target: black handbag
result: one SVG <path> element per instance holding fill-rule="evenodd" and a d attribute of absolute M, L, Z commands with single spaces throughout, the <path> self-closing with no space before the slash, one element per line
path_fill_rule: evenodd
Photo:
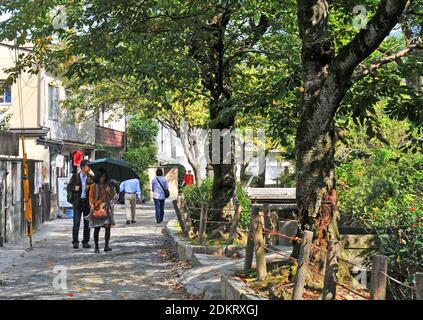
<path fill-rule="evenodd" d="M 164 188 L 159 179 L 156 177 L 156 179 L 159 184 L 164 192 L 165 196 L 165 198 L 169 198 L 170 194 L 170 193 L 168 189 Z"/>
<path fill-rule="evenodd" d="M 125 192 L 123 191 L 119 193 L 119 196 L 118 203 L 122 205 L 125 204 Z"/>

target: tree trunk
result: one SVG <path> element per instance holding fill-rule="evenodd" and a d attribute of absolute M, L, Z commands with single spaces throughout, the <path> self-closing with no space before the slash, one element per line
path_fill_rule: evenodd
<path fill-rule="evenodd" d="M 337 223 L 339 218 L 339 214 L 337 206 L 336 187 L 334 156 L 335 149 L 334 148 L 334 120 L 329 120 L 323 125 L 324 121 L 313 121 L 305 116 L 302 120 L 298 129 L 297 134 L 296 161 L 297 159 L 297 202 L 299 213 L 301 230 L 311 230 L 314 234 L 314 243 L 325 248 L 327 241 L 335 239 L 339 241 L 339 235 Z M 293 255 L 298 256 L 299 245 L 294 247 Z M 323 260 L 316 256 L 317 261 L 323 264 Z"/>
<path fill-rule="evenodd" d="M 365 29 L 361 30 L 350 43 L 340 49 L 335 57 L 331 34 L 328 28 L 329 6 L 327 0 L 297 0 L 297 9 L 300 34 L 302 41 L 302 59 L 304 90 L 300 107 L 300 123 L 297 130 L 296 142 L 297 182 L 297 200 L 301 230 L 311 230 L 314 234 L 314 243 L 319 246 L 326 247 L 325 243 L 330 239 L 339 240 L 339 234 L 337 224 L 339 216 L 337 205 L 334 157 L 335 130 L 334 121 L 335 115 L 347 90 L 350 86 L 351 77 L 357 65 L 370 55 L 381 43 L 397 23 L 407 5 L 408 0 L 383 0 Z M 317 252 L 312 259 L 321 267 L 324 263 L 323 256 Z M 292 255 L 298 257 L 299 246 L 295 245 Z"/>
<path fill-rule="evenodd" d="M 218 102 L 217 98 L 211 101 L 210 115 L 212 128 L 221 130 L 221 134 L 218 147 L 211 145 L 210 152 L 213 153 L 218 152 L 219 154 L 219 163 L 212 163 L 213 171 L 213 181 L 212 198 L 213 200 L 212 209 L 222 209 L 217 214 L 217 218 L 224 221 L 226 217 L 225 209 L 227 209 L 234 194 L 236 185 L 235 165 L 234 156 L 234 149 L 235 145 L 233 136 L 228 133 L 232 130 L 235 120 L 234 115 L 230 115 L 223 119 L 219 116 L 222 109 L 221 105 Z M 224 140 L 228 140 L 228 134 L 231 146 L 228 155 L 228 150 L 224 150 Z M 224 98 L 228 99 L 231 97 L 227 94 Z M 209 159 L 213 159 L 212 153 Z"/>
<path fill-rule="evenodd" d="M 180 138 L 184 153 L 187 159 L 193 170 L 197 186 L 200 187 L 202 183 L 200 171 L 202 152 L 198 145 L 200 141 L 197 141 L 198 135 L 195 134 L 195 128 L 190 128 L 185 122 L 181 127 L 178 132 L 178 137 Z"/>
<path fill-rule="evenodd" d="M 226 217 L 224 208 L 225 209 L 230 202 L 234 194 L 235 188 L 235 181 L 234 166 L 231 164 L 213 164 L 213 169 L 214 173 L 212 194 L 213 200 L 213 209 L 222 209 L 218 215 L 218 219 L 222 220 Z"/>
<path fill-rule="evenodd" d="M 193 170 L 194 175 L 195 179 L 195 180 L 197 187 L 200 187 L 202 183 L 201 175 L 200 170 L 200 164 L 196 163 L 190 163 Z"/>

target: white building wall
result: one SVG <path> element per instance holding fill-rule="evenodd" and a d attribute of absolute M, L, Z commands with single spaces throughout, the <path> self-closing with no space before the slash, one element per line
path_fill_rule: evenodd
<path fill-rule="evenodd" d="M 157 137 L 158 156 L 160 163 L 178 163 L 183 165 L 188 170 L 193 170 L 186 156 L 180 139 L 176 137 L 176 134 L 168 129 L 160 125 L 159 133 Z M 275 150 L 275 151 L 269 153 L 266 158 L 266 166 L 265 185 L 276 185 L 277 183 L 276 179 L 281 176 L 282 171 L 286 167 L 289 172 L 294 171 L 292 164 L 286 161 L 282 161 L 278 156 L 279 152 Z M 258 162 L 255 158 L 249 165 L 247 169 L 248 174 L 258 176 Z M 206 162 L 205 154 L 201 159 L 201 178 L 206 178 L 206 170 L 207 160 Z M 237 164 L 237 173 L 238 179 L 240 174 L 240 166 Z M 204 145 L 200 142 L 200 148 L 204 149 Z"/>

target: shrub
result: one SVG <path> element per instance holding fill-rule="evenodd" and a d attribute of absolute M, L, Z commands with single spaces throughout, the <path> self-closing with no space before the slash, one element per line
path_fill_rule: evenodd
<path fill-rule="evenodd" d="M 389 260 L 388 273 L 395 278 L 413 287 L 414 273 L 423 269 L 423 169 L 423 155 L 406 153 L 399 157 L 392 152 L 382 149 L 373 151 L 368 158 L 354 160 L 349 163 L 341 165 L 337 170 L 338 186 L 341 210 L 345 213 L 351 213 L 353 221 L 376 233 L 376 248 L 365 253 L 365 262 L 370 265 L 372 256 L 374 253 L 386 255 Z M 408 289 L 402 288 L 389 281 L 388 292 L 389 297 L 393 299 L 406 299 L 412 297 L 412 292 Z"/>
<path fill-rule="evenodd" d="M 202 202 L 207 202 L 210 208 L 212 203 L 212 192 L 213 180 L 210 178 L 206 178 L 202 183 L 200 187 L 195 184 L 188 186 L 183 188 L 184 197 L 187 204 L 189 216 L 193 219 L 200 219 L 200 210 Z M 216 212 L 211 210 L 208 215 L 209 219 L 213 220 L 217 219 Z M 198 222 L 193 221 L 195 226 L 198 227 Z"/>
<path fill-rule="evenodd" d="M 188 208 L 188 212 L 191 218 L 196 219 L 200 219 L 200 214 L 201 202 L 207 202 L 210 208 L 212 204 L 212 196 L 213 178 L 206 178 L 202 183 L 200 189 L 195 185 L 187 186 L 183 188 L 184 195 Z M 250 208 L 251 204 L 247 194 L 242 188 L 239 183 L 237 186 L 237 197 L 240 204 L 242 205 L 243 209 L 241 213 L 240 226 L 245 229 L 248 229 L 250 218 Z M 208 212 L 208 220 L 217 220 L 218 218 L 217 211 L 212 210 Z M 194 225 L 197 227 L 199 223 L 194 221 Z"/>
<path fill-rule="evenodd" d="M 372 228 L 376 231 L 376 249 L 366 253 L 365 258 L 365 263 L 370 266 L 372 257 L 375 253 L 384 255 L 388 257 L 388 274 L 402 282 L 410 286 L 414 287 L 415 275 L 416 272 L 423 270 L 423 206 L 420 202 L 419 207 L 409 207 L 407 203 L 394 203 L 390 200 L 385 206 L 383 214 L 379 212 L 374 215 L 375 219 L 366 225 Z M 413 298 L 413 291 L 388 280 L 388 298 L 401 300 Z"/>
<path fill-rule="evenodd" d="M 236 192 L 239 204 L 243 207 L 242 208 L 240 220 L 240 224 L 241 228 L 249 230 L 248 229 L 250 221 L 250 214 L 251 202 L 246 191 L 244 190 L 240 184 L 237 184 L 237 188 Z"/>

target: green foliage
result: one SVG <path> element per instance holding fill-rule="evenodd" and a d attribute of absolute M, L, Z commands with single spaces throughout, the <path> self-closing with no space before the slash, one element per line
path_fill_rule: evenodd
<path fill-rule="evenodd" d="M 11 117 L 11 114 L 9 113 L 7 113 L 7 108 L 0 108 L 0 130 L 7 130 L 9 126 L 9 122 Z"/>
<path fill-rule="evenodd" d="M 378 118 L 382 129 L 381 133 L 385 143 L 375 138 L 368 140 L 365 127 L 354 129 L 350 128 L 345 134 L 345 140 L 348 144 L 338 148 L 338 161 L 342 160 L 337 169 L 337 182 L 340 207 L 342 212 L 341 221 L 361 226 L 376 234 L 376 248 L 365 254 L 366 262 L 371 265 L 371 257 L 376 252 L 388 256 L 389 260 L 389 274 L 395 278 L 413 287 L 413 279 L 415 272 L 422 269 L 423 233 L 423 155 L 419 153 L 405 152 L 399 148 L 400 142 L 405 139 L 409 125 L 404 121 L 393 121 L 384 116 Z M 388 286 L 390 298 L 399 299 L 412 298 L 410 290 L 402 288 L 391 281 Z"/>
<path fill-rule="evenodd" d="M 293 173 L 283 174 L 279 177 L 279 182 L 281 187 L 288 188 L 295 187 L 296 185 L 296 175 L 294 171 Z"/>
<path fill-rule="evenodd" d="M 212 202 L 212 194 L 213 178 L 206 178 L 198 189 L 197 185 L 188 186 L 183 188 L 184 197 L 186 201 L 188 207 L 188 211 L 191 217 L 195 219 L 200 219 L 200 210 L 202 202 L 206 202 L 209 204 L 209 208 L 211 208 Z M 241 213 L 240 226 L 244 229 L 248 229 L 250 221 L 250 211 L 251 203 L 248 197 L 247 192 L 243 190 L 240 184 L 237 185 L 236 193 L 237 199 L 239 203 L 243 208 Z M 208 220 L 217 220 L 218 216 L 216 211 L 210 210 L 208 214 Z M 195 226 L 199 224 L 194 222 Z"/>
<path fill-rule="evenodd" d="M 374 208 L 372 216 L 363 221 L 364 226 L 376 231 L 376 249 L 366 252 L 365 259 L 366 264 L 370 266 L 372 257 L 375 253 L 384 255 L 388 257 L 388 271 L 389 275 L 409 286 L 414 287 L 415 279 L 415 273 L 421 271 L 423 267 L 423 203 L 421 199 L 423 194 L 420 194 L 420 199 L 416 200 L 414 195 L 408 194 L 401 199 L 389 200 L 382 209 Z M 403 287 L 393 282 L 388 280 L 388 298 L 401 300 L 416 298 L 411 289 Z"/>
<path fill-rule="evenodd" d="M 410 207 L 417 207 L 422 202 L 423 190 L 423 156 L 419 154 L 408 154 L 404 155 L 398 159 L 394 157 L 392 153 L 387 150 L 380 149 L 373 152 L 369 158 L 361 159 L 356 159 L 351 162 L 340 165 L 337 170 L 339 198 L 342 211 L 351 215 L 356 222 L 367 221 L 372 221 L 385 213 L 385 207 L 387 213 L 391 210 L 393 205 L 398 204 L 398 211 L 402 210 L 404 202 Z"/>
<path fill-rule="evenodd" d="M 157 122 L 151 119 L 145 117 L 141 115 L 135 115 L 129 119 L 128 124 L 127 132 L 128 138 L 128 148 L 132 149 L 137 148 L 141 146 L 148 146 L 155 145 L 156 139 L 159 129 Z"/>
<path fill-rule="evenodd" d="M 191 218 L 199 220 L 200 218 L 200 210 L 202 202 L 207 202 L 210 208 L 212 204 L 212 195 L 213 179 L 207 177 L 202 183 L 199 188 L 196 184 L 184 187 L 183 190 L 184 197 L 187 204 L 189 214 Z M 219 217 L 216 215 L 216 211 L 211 210 L 208 214 L 208 220 L 215 220 Z M 198 227 L 198 221 L 193 221 L 194 225 Z"/>
<path fill-rule="evenodd" d="M 128 132 L 127 136 L 128 142 L 128 149 L 124 156 L 125 160 L 128 161 L 141 178 L 142 187 L 145 191 L 148 186 L 148 175 L 146 171 L 150 166 L 156 164 L 157 160 L 156 159 L 157 149 L 155 143 L 155 139 L 158 132 L 158 125 L 154 120 L 145 118 L 138 115 L 131 118 L 128 122 Z"/>
<path fill-rule="evenodd" d="M 240 225 L 242 229 L 248 230 L 250 221 L 251 203 L 251 202 L 246 191 L 242 188 L 241 184 L 237 184 L 236 194 L 238 202 L 242 207 L 241 215 L 240 220 Z"/>

